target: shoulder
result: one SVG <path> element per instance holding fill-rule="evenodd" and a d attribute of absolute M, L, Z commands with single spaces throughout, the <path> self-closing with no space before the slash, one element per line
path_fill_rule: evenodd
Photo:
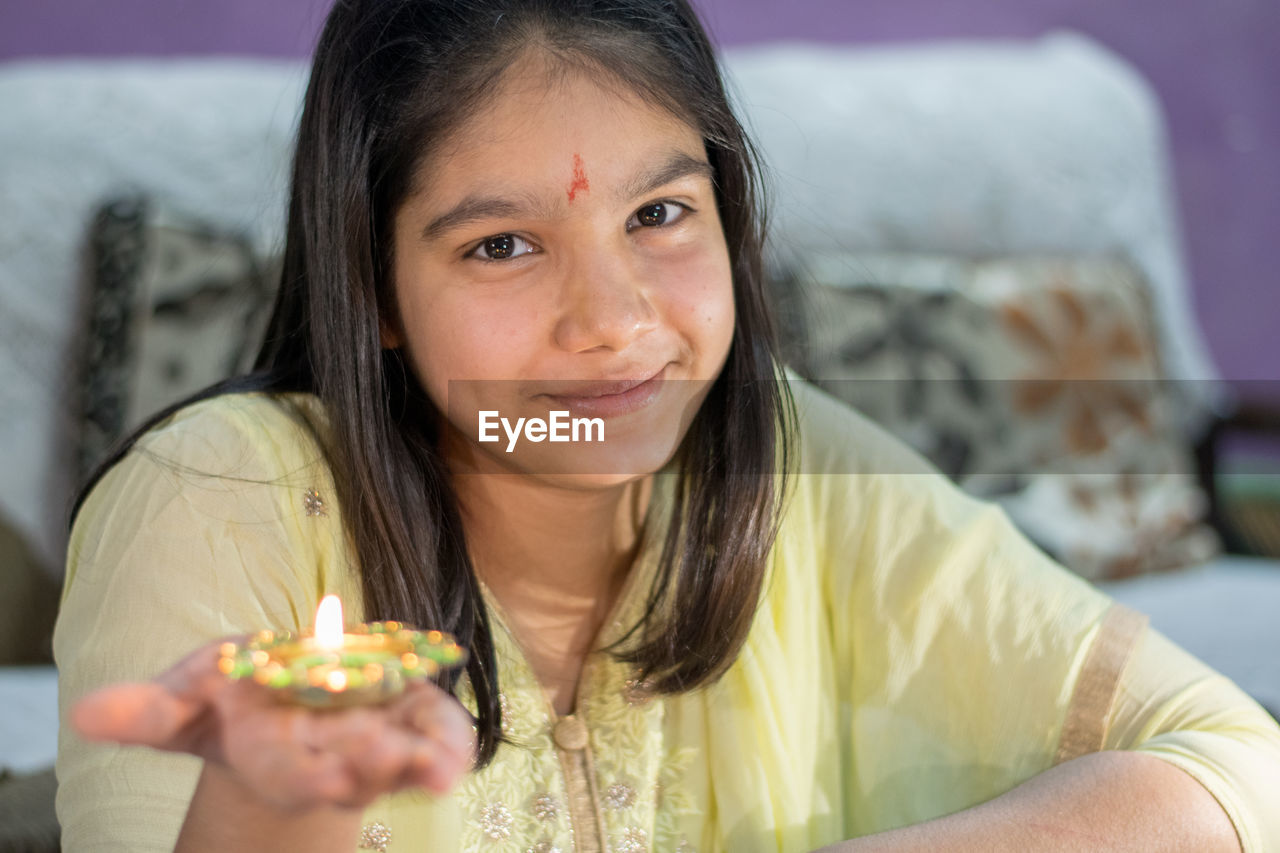
<path fill-rule="evenodd" d="M 160 536 L 220 536 L 229 531 L 262 539 L 272 530 L 279 536 L 297 533 L 309 515 L 336 516 L 331 474 L 318 438 L 326 427 L 321 404 L 311 395 L 271 395 L 254 393 L 222 395 L 193 403 L 153 426 L 139 437 L 125 455 L 100 477 L 86 496 L 75 519 L 68 554 L 68 570 L 90 552 L 102 554 L 105 542 L 122 546 L 144 540 L 151 544 Z"/>
<path fill-rule="evenodd" d="M 805 380 L 789 375 L 788 382 L 796 407 L 799 440 L 798 471 L 803 474 L 908 474 L 937 475 L 936 469 L 916 451 L 864 415 Z"/>
<path fill-rule="evenodd" d="M 1099 604 L 1085 583 L 1054 564 L 1018 531 L 999 507 L 965 493 L 903 442 L 844 405 L 805 383 L 792 383 L 800 424 L 798 461 L 775 554 L 775 571 L 799 581 L 820 585 L 829 601 L 874 603 L 885 609 L 870 622 L 889 613 L 919 612 L 925 600 L 948 608 L 961 603 L 960 588 L 997 598 L 1024 583 L 1034 583 L 1047 593 L 1052 589 L 1068 609 L 1082 599 L 1091 614 Z"/>
<path fill-rule="evenodd" d="M 797 438 L 786 504 L 786 526 L 803 528 L 810 538 L 827 529 L 844 537 L 866 526 L 876 514 L 895 516 L 913 507 L 921 508 L 926 504 L 969 504 L 969 500 L 916 451 L 859 412 L 802 379 L 789 378 L 789 386 L 796 408 Z"/>
<path fill-rule="evenodd" d="M 178 497 L 196 504 L 235 495 L 242 504 L 256 496 L 258 502 L 287 501 L 302 506 L 300 495 L 309 489 L 317 489 L 331 479 L 321 439 L 327 426 L 322 404 L 311 394 L 234 393 L 216 396 L 184 407 L 142 433 L 119 461 L 105 472 L 86 499 L 86 507 L 103 493 L 145 490 L 153 503 L 162 497 Z"/>
<path fill-rule="evenodd" d="M 339 592 L 355 614 L 361 612 L 358 563 L 346 538 L 332 476 L 308 419 L 317 409 L 314 400 L 258 395 L 227 395 L 189 405 L 146 432 L 92 488 L 75 519 L 68 545 L 59 641 L 65 650 L 78 644 L 78 620 L 67 615 L 78 610 L 132 612 L 158 599 L 173 603 L 171 618 L 185 620 L 182 630 L 193 635 L 187 649 L 214 637 L 271 627 L 299 628 L 325 591 Z M 162 615 L 148 612 L 144 619 L 154 623 Z"/>
<path fill-rule="evenodd" d="M 188 405 L 157 424 L 138 438 L 129 454 L 181 465 L 194 473 L 210 476 L 243 476 L 277 474 L 315 463 L 321 458 L 320 437 L 326 425 L 322 404 L 311 394 L 274 395 L 258 393 L 220 395 Z"/>

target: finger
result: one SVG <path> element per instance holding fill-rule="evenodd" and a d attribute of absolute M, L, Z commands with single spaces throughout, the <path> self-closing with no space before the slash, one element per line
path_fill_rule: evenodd
<path fill-rule="evenodd" d="M 270 724 L 234 731 L 235 743 L 229 753 L 253 775 L 276 788 L 296 788 L 303 799 L 314 796 L 326 802 L 344 806 L 364 806 L 383 794 L 400 789 L 400 780 L 413 749 L 407 735 L 390 724 L 385 709 L 356 708 L 333 712 L 310 712 L 301 708 L 280 708 L 263 721 Z"/>
<path fill-rule="evenodd" d="M 465 747 L 459 752 L 451 746 L 447 751 L 436 739 L 446 733 L 450 724 L 441 720 L 431 709 L 439 700 L 426 695 L 419 715 L 421 723 L 429 735 L 403 723 L 404 708 L 359 708 L 335 714 L 311 715 L 299 725 L 306 730 L 299 738 L 342 757 L 355 782 L 355 791 L 346 805 L 366 805 L 378 796 L 406 788 L 425 786 L 438 791 L 448 789 L 469 765 L 469 754 Z M 440 693 L 442 700 L 457 705 L 452 699 Z"/>
<path fill-rule="evenodd" d="M 371 775 L 385 775 L 381 765 L 403 760 L 403 755 L 408 746 L 383 713 L 374 710 L 361 708 L 349 710 L 340 714 L 323 716 L 312 720 L 312 736 L 325 744 L 325 748 L 343 756 L 355 767 L 366 769 Z"/>
<path fill-rule="evenodd" d="M 355 806 L 366 806 L 378 797 L 418 785 L 415 757 L 430 746 L 424 742 L 419 742 L 401 733 L 393 732 L 380 739 L 376 745 L 359 753 L 347 756 L 348 764 L 353 773 L 356 783 L 355 795 L 344 805 Z"/>
<path fill-rule="evenodd" d="M 72 709 L 70 718 L 73 728 L 88 740 L 140 744 L 161 748 L 176 748 L 177 735 L 199 715 L 202 705 L 174 696 L 168 689 L 156 683 L 114 685 L 86 695 Z"/>
<path fill-rule="evenodd" d="M 474 760 L 476 749 L 476 738 L 471 715 L 452 697 L 440 691 L 430 692 L 425 691 L 406 698 L 406 703 L 402 713 L 406 726 L 438 744 L 442 755 L 467 765 Z"/>
<path fill-rule="evenodd" d="M 343 759 L 356 784 L 353 804 L 365 804 L 378 796 L 404 787 L 404 780 L 418 745 L 426 740 L 419 734 L 399 727 L 385 708 L 371 709 L 354 709 L 338 714 L 330 714 L 311 718 L 306 722 L 310 730 L 305 738 Z"/>
<path fill-rule="evenodd" d="M 446 793 L 472 765 L 470 760 L 445 747 L 437 740 L 423 736 L 394 730 L 383 739 L 381 745 L 386 750 L 379 759 L 371 752 L 368 758 L 362 760 L 363 779 L 380 792 L 390 792 L 410 788 L 425 788 L 436 793 Z"/>
<path fill-rule="evenodd" d="M 218 662 L 224 646 L 244 641 L 246 637 L 228 637 L 204 645 L 189 654 L 154 680 L 163 685 L 173 693 L 178 695 L 207 697 L 218 692 L 227 682 L 227 678 L 218 670 Z"/>
<path fill-rule="evenodd" d="M 344 804 L 350 802 L 358 792 L 357 782 L 340 756 L 332 753 L 312 751 L 300 748 L 278 748 L 258 750 L 235 767 L 261 798 L 283 809 L 302 810 L 321 805 Z"/>
<path fill-rule="evenodd" d="M 433 793 L 443 794 L 452 789 L 470 766 L 470 762 L 464 763 L 460 762 L 450 753 L 446 753 L 435 741 L 424 743 L 416 750 L 404 781 L 404 785 L 424 788 Z"/>
<path fill-rule="evenodd" d="M 264 712 L 253 710 L 236 725 L 226 726 L 223 751 L 224 761 L 262 798 L 283 808 L 294 809 L 341 802 L 351 797 L 355 789 L 355 782 L 343 758 L 316 741 L 309 725 L 313 715 L 302 708 L 277 706 Z"/>
<path fill-rule="evenodd" d="M 72 711 L 71 720 L 75 728 L 88 739 L 159 745 L 190 724 L 206 707 L 207 702 L 226 688 L 228 681 L 217 669 L 221 646 L 242 638 L 232 637 L 203 645 L 146 684 L 118 684 L 96 691 L 83 698 Z"/>
<path fill-rule="evenodd" d="M 471 716 L 451 697 L 439 691 L 436 695 L 425 693 L 410 697 L 403 711 L 408 727 L 421 733 L 425 741 L 416 749 L 412 762 L 412 778 L 415 783 L 438 793 L 446 792 L 474 764 L 476 745 Z"/>

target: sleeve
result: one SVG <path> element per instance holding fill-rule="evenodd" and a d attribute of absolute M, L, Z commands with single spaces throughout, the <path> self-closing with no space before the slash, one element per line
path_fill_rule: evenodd
<path fill-rule="evenodd" d="M 840 695 L 847 704 L 852 740 L 848 806 L 854 836 L 917 823 L 979 804 L 1082 752 L 1104 748 L 1140 750 L 1171 761 L 1200 781 L 1225 807 L 1247 851 L 1270 849 L 1279 841 L 1274 795 L 1280 788 L 1280 731 L 1267 714 L 1228 680 L 1208 669 L 1086 581 L 1059 566 L 1028 541 L 999 509 L 963 494 L 894 440 L 848 413 L 833 413 L 828 408 L 809 415 L 828 434 L 836 417 L 844 425 L 808 465 L 837 474 L 813 479 L 823 490 L 813 501 L 837 522 L 821 524 Z M 1115 673 L 1109 688 L 1097 695 L 1098 673 L 1110 659 Z"/>
<path fill-rule="evenodd" d="M 60 674 L 60 728 L 57 807 L 65 851 L 172 851 L 200 770 L 199 759 L 136 747 L 88 744 L 78 738 L 66 722 L 69 708 L 84 694 L 106 684 L 150 679 L 197 647 L 218 637 L 269 628 L 297 628 L 308 624 L 323 591 L 353 592 L 336 548 L 336 513 L 320 516 L 307 512 L 306 495 L 312 488 L 328 488 L 307 462 L 299 429 L 268 399 L 219 398 L 187 409 L 144 437 L 93 489 L 76 519 L 68 549 L 67 576 L 53 645 Z"/>
<path fill-rule="evenodd" d="M 1232 821 L 1244 853 L 1259 853 L 1280 848 L 1280 726 L 1276 720 L 1228 679 L 1209 668 L 1156 630 L 1147 628 L 1138 636 L 1131 655 L 1120 676 L 1103 741 L 1103 748 L 1133 750 L 1157 756 L 1190 774 L 1214 796 Z"/>
<path fill-rule="evenodd" d="M 855 499 L 863 519 L 855 539 L 853 565 L 833 572 L 838 591 L 832 595 L 849 613 L 841 622 L 834 619 L 842 694 L 850 706 L 857 836 L 918 823 L 988 801 L 1052 766 L 1075 682 L 1110 602 L 1078 577 L 1055 565 L 1017 532 L 1000 509 L 973 501 L 931 475 L 876 474 L 869 477 Z"/>

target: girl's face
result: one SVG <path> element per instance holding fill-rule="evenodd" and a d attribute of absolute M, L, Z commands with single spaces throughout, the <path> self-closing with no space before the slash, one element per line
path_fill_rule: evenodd
<path fill-rule="evenodd" d="M 395 221 L 394 268 L 396 318 L 383 324 L 384 346 L 403 346 L 422 385 L 453 428 L 445 447 L 468 456 L 479 470 L 520 472 L 579 487 L 615 484 L 657 470 L 672 456 L 729 352 L 735 322 L 730 262 L 702 141 L 696 129 L 633 95 L 569 69 L 549 74 L 546 64 L 534 55 L 514 65 L 480 111 L 470 117 L 427 164 Z M 530 418 L 551 422 L 552 411 L 561 411 L 567 441 L 535 440 L 539 430 L 526 431 Z M 599 418 L 599 424 L 583 425 L 573 441 L 572 419 Z M 514 442 L 510 432 L 525 418 Z"/>

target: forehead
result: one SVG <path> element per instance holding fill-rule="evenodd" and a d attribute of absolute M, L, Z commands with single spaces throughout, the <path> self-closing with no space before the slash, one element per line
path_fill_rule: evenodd
<path fill-rule="evenodd" d="M 531 191 L 558 186 L 575 177 L 576 166 L 586 170 L 593 189 L 621 185 L 640 169 L 673 151 L 701 159 L 705 157 L 700 132 L 683 119 L 644 98 L 610 75 L 551 63 L 539 57 L 527 57 L 509 67 L 476 106 L 418 168 L 415 192 L 438 197 L 464 194 L 478 189 L 519 186 Z"/>

